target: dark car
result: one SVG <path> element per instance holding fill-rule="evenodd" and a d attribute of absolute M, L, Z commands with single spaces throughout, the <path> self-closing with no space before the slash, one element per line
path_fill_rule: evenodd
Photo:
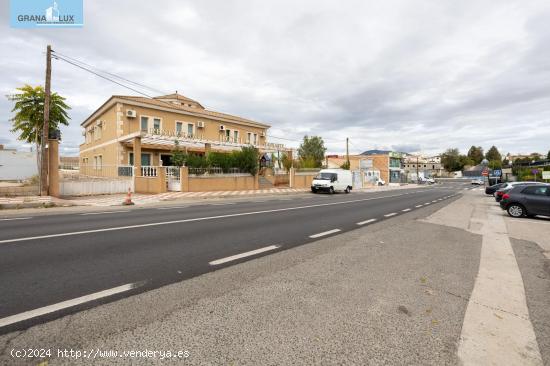
<path fill-rule="evenodd" d="M 536 182 L 515 182 L 511 183 L 505 183 L 505 185 L 496 191 L 494 195 L 495 199 L 496 202 L 500 202 L 504 194 L 505 194 L 511 191 L 514 187 L 538 184 L 540 184 Z"/>
<path fill-rule="evenodd" d="M 513 217 L 531 217 L 537 215 L 541 215 L 550 216 L 550 184 L 537 184 L 535 185 L 518 185 L 508 192 L 504 194 L 500 203 L 500 207 L 508 212 L 509 215 Z"/>
<path fill-rule="evenodd" d="M 505 183 L 498 183 L 485 188 L 485 193 L 489 195 L 494 195 L 497 190 L 504 187 L 507 184 Z"/>

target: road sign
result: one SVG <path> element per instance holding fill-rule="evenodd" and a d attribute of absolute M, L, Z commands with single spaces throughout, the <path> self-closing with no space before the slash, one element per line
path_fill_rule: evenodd
<path fill-rule="evenodd" d="M 481 174 L 484 176 L 489 176 L 489 171 L 487 170 L 483 170 Z"/>
<path fill-rule="evenodd" d="M 543 171 L 542 174 L 542 178 L 546 180 L 547 179 L 549 179 L 550 181 L 550 171 Z"/>
<path fill-rule="evenodd" d="M 497 177 L 501 177 L 502 175 L 502 170 L 498 169 L 494 169 L 496 170 L 493 170 L 493 176 Z"/>
<path fill-rule="evenodd" d="M 539 173 L 539 170 L 537 169 L 533 169 L 532 168 L 531 173 L 535 175 Z"/>

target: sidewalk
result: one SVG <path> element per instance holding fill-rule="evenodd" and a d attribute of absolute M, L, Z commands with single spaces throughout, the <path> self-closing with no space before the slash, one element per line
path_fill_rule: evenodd
<path fill-rule="evenodd" d="M 132 201 L 137 205 L 141 205 L 184 199 L 230 198 L 263 195 L 273 195 L 292 194 L 309 192 L 309 188 L 272 188 L 270 189 L 231 191 L 187 192 L 170 192 L 158 194 L 146 194 L 132 193 Z M 20 208 L 41 207 L 45 204 L 51 204 L 57 206 L 94 206 L 98 207 L 117 206 L 121 205 L 126 198 L 126 194 L 116 194 L 112 195 L 104 195 L 60 198 L 35 196 L 17 197 L 0 197 L 0 208 Z M 411 189 L 421 187 L 414 184 L 392 187 L 384 186 L 358 189 L 357 192 L 376 192 L 400 189 Z"/>

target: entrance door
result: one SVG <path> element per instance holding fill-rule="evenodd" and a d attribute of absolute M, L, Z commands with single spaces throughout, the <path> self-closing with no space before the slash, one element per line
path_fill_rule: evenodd
<path fill-rule="evenodd" d="M 168 154 L 162 154 L 160 155 L 161 161 L 161 165 L 164 166 L 172 166 L 172 156 Z"/>
<path fill-rule="evenodd" d="M 167 187 L 168 191 L 181 191 L 181 184 L 180 167 L 174 166 L 166 166 L 166 175 Z"/>

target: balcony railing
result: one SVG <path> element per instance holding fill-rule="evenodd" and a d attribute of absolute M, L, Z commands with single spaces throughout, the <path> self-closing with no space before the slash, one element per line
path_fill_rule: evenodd
<path fill-rule="evenodd" d="M 146 177 L 156 177 L 158 174 L 158 167 L 156 166 L 142 166 L 141 169 L 141 176 Z"/>

